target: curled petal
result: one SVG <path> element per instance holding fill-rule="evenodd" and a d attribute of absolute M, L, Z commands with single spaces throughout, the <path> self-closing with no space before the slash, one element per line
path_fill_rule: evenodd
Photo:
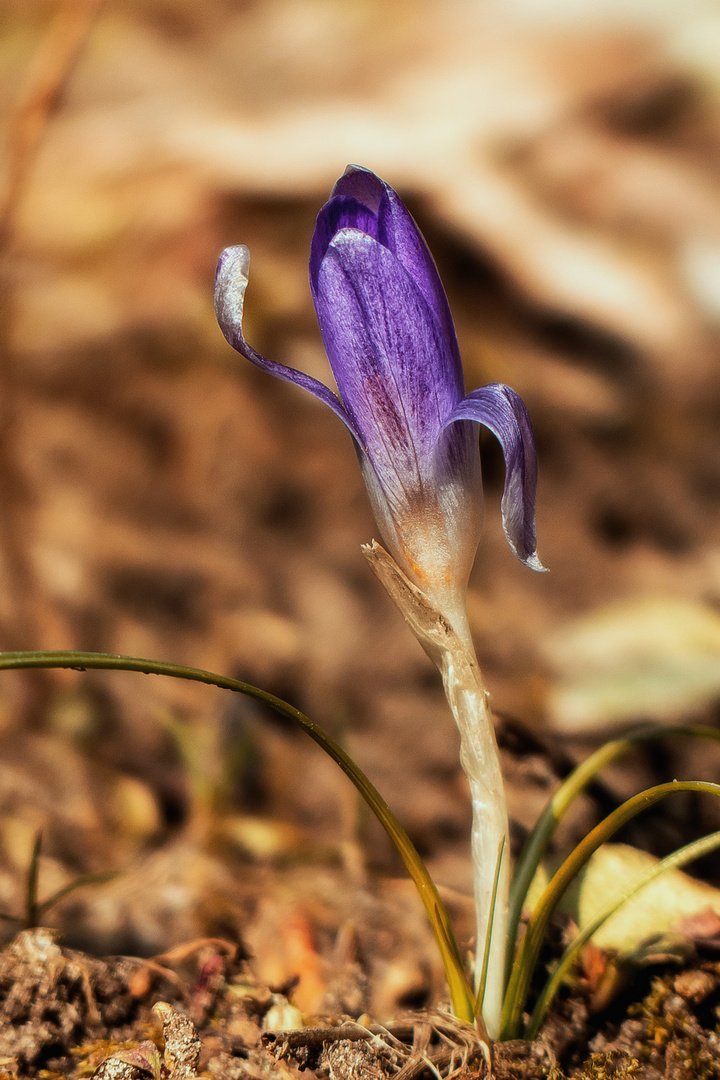
<path fill-rule="evenodd" d="M 258 353 L 245 341 L 242 331 L 242 323 L 245 291 L 248 283 L 249 251 L 243 244 L 227 248 L 223 251 L 218 262 L 215 281 L 214 298 L 216 317 L 227 342 L 242 355 L 258 367 L 272 375 L 293 383 L 307 390 L 331 408 L 347 426 L 355 438 L 359 439 L 358 433 L 342 403 L 328 387 L 312 377 L 287 366 L 267 359 Z"/>
<path fill-rule="evenodd" d="M 501 384 L 489 384 L 468 394 L 456 407 L 447 422 L 446 426 L 461 420 L 472 420 L 488 428 L 498 439 L 502 447 L 506 468 L 506 476 L 502 504 L 503 527 L 510 546 L 521 561 L 530 568 L 541 571 L 545 569 L 536 554 L 535 503 L 537 476 L 537 458 L 530 420 L 522 400 L 512 389 Z"/>

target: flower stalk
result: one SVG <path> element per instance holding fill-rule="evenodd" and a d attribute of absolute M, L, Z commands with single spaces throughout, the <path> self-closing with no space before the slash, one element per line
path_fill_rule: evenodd
<path fill-rule="evenodd" d="M 472 809 L 471 844 L 476 921 L 476 980 L 480 977 L 483 953 L 490 934 L 483 999 L 478 1006 L 490 1036 L 496 1038 L 499 1030 L 504 986 L 504 963 L 508 913 L 509 861 L 506 855 L 508 823 L 505 795 L 488 695 L 468 632 L 461 637 L 443 614 L 434 608 L 378 543 L 373 543 L 362 548 L 369 564 L 396 604 L 423 648 L 440 671 L 447 700 L 460 734 L 460 760 L 469 784 Z"/>

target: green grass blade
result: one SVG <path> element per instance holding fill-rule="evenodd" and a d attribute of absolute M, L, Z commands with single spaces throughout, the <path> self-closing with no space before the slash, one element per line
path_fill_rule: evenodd
<path fill-rule="evenodd" d="M 686 725 L 659 729 L 655 727 L 638 729 L 603 745 L 572 771 L 551 798 L 526 840 L 515 867 L 510 889 L 508 931 L 508 950 L 506 960 L 507 977 L 514 960 L 515 945 L 523 909 L 531 883 L 551 841 L 557 825 L 576 797 L 585 790 L 602 769 L 643 743 L 679 736 L 720 741 L 720 730 L 702 725 L 690 726 Z"/>
<path fill-rule="evenodd" d="M 645 887 L 668 870 L 681 867 L 720 848 L 720 830 L 682 847 L 650 868 L 630 887 L 624 890 L 584 928 L 576 936 L 564 952 L 556 969 L 546 984 L 532 1014 L 524 1033 L 524 1038 L 530 1040 L 535 1038 L 549 1008 L 566 976 L 583 948 L 598 929 L 628 901 Z"/>
<path fill-rule="evenodd" d="M 261 702 L 292 721 L 304 731 L 339 765 L 373 811 L 393 843 L 417 889 L 432 927 L 442 958 L 454 1012 L 459 1018 L 469 1022 L 474 1022 L 474 996 L 468 982 L 446 910 L 435 886 L 422 860 L 407 834 L 372 783 L 338 744 L 317 725 L 296 708 L 271 694 L 247 683 L 203 670 L 170 663 L 111 654 L 68 652 L 14 652 L 0 653 L 0 670 L 38 668 L 66 668 L 82 671 L 91 669 L 132 671 L 193 681 L 243 694 Z"/>
<path fill-rule="evenodd" d="M 102 871 L 79 876 L 61 887 L 39 904 L 36 909 L 38 918 L 44 916 L 46 912 L 62 899 L 76 890 L 87 886 L 104 884 L 119 877 L 122 871 Z"/>
<path fill-rule="evenodd" d="M 207 808 L 212 807 L 214 799 L 213 783 L 208 774 L 209 766 L 207 747 L 201 745 L 196 732 L 188 725 L 170 714 L 160 714 L 160 721 L 166 730 L 180 759 L 188 777 L 191 796 L 191 807 L 194 814 L 200 806 Z"/>
<path fill-rule="evenodd" d="M 436 908 L 435 912 L 436 922 L 432 925 L 439 946 L 441 936 L 445 946 L 441 950 L 447 979 L 450 987 L 450 981 L 445 956 L 457 958 L 460 966 L 453 970 L 453 978 L 457 983 L 456 994 L 460 997 L 466 998 L 469 1005 L 468 1015 L 472 1014 L 472 1020 L 467 1022 L 474 1022 L 481 1038 L 487 1040 L 489 1036 L 480 1012 L 475 1007 L 475 1000 L 471 985 L 464 967 L 459 959 L 459 951 L 446 912 Z"/>
<path fill-rule="evenodd" d="M 500 844 L 497 859 L 490 906 L 490 914 L 484 947 L 482 965 L 477 985 L 475 1000 L 475 1012 L 477 1016 L 481 1015 L 482 1005 L 485 995 L 495 912 L 503 857 L 505 852 L 507 838 L 503 837 Z"/>
<path fill-rule="evenodd" d="M 28 929 L 37 928 L 39 919 L 38 896 L 39 861 L 43 834 L 40 828 L 35 836 L 28 869 L 26 889 L 26 925 Z"/>
<path fill-rule="evenodd" d="M 557 871 L 546 888 L 529 921 L 514 963 L 506 991 L 501 1029 L 501 1039 L 518 1037 L 522 1013 L 527 999 L 530 983 L 550 918 L 556 906 L 572 879 L 582 868 L 597 848 L 610 839 L 618 830 L 639 813 L 671 794 L 687 791 L 708 793 L 720 798 L 720 785 L 701 781 L 675 781 L 650 788 L 628 800 L 597 825 L 577 846 Z"/>

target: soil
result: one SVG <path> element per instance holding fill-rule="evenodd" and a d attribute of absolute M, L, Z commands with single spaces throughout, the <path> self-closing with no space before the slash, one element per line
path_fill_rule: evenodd
<path fill-rule="evenodd" d="M 21 932 L 0 955 L 1 1032 L 0 1049 L 3 1076 L 59 1076 L 137 1079 L 191 1080 L 200 1074 L 219 1080 L 264 1080 L 304 1074 L 333 1080 L 402 1078 L 495 1076 L 499 1080 L 633 1077 L 704 1080 L 718 1075 L 717 1013 L 720 1006 L 720 963 L 703 961 L 681 972 L 654 978 L 646 994 L 637 1000 L 627 1019 L 601 1022 L 588 1045 L 589 1019 L 583 995 L 569 996 L 536 1042 L 513 1041 L 490 1046 L 478 1039 L 476 1030 L 441 1011 L 414 1011 L 380 1024 L 367 1016 L 325 1015 L 313 1024 L 290 1003 L 291 987 L 273 988 L 257 981 L 240 945 L 219 939 L 200 940 L 149 961 L 125 956 L 102 960 L 59 946 L 56 933 L 42 928 Z"/>

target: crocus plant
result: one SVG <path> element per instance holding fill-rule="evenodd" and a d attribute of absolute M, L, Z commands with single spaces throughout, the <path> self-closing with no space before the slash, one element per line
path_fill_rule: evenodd
<path fill-rule="evenodd" d="M 501 512 L 505 534 L 516 556 L 532 569 L 543 570 L 536 554 L 535 525 L 536 453 L 527 411 L 514 390 L 496 383 L 465 393 L 458 345 L 449 307 L 434 261 L 419 230 L 395 191 L 371 172 L 352 165 L 340 179 L 318 216 L 310 253 L 310 283 L 321 331 L 339 395 L 314 378 L 259 355 L 243 338 L 242 319 L 249 260 L 247 247 L 226 248 L 218 264 L 215 293 L 216 315 L 226 339 L 241 354 L 266 372 L 304 387 L 331 408 L 352 434 L 377 523 L 390 554 L 376 543 L 365 549 L 369 560 L 442 675 L 447 697 L 461 735 L 461 760 L 469 782 L 473 811 L 472 846 L 479 958 L 489 941 L 482 1014 L 490 1035 L 498 1032 L 503 988 L 508 888 L 507 815 L 491 713 L 472 644 L 465 604 L 466 589 L 482 526 L 483 500 L 476 423 L 488 428 L 500 441 L 507 469 Z"/>
<path fill-rule="evenodd" d="M 541 571 L 535 548 L 534 513 L 536 457 L 527 411 L 515 393 L 503 385 L 489 385 L 465 395 L 457 343 L 445 295 L 424 240 L 395 192 L 370 172 L 352 166 L 340 180 L 318 218 L 311 251 L 310 279 L 319 321 L 340 396 L 315 379 L 259 356 L 243 339 L 242 318 L 248 268 L 247 248 L 230 248 L 220 257 L 216 285 L 216 311 L 225 336 L 236 349 L 264 370 L 308 389 L 340 417 L 353 436 L 379 527 L 390 553 L 375 542 L 364 550 L 372 566 L 441 673 L 447 697 L 461 735 L 461 760 L 469 782 L 473 811 L 472 848 L 477 917 L 476 989 L 471 988 L 442 900 L 409 837 L 374 786 L 339 745 L 295 707 L 254 686 L 201 669 L 134 657 L 87 652 L 0 652 L 0 670 L 58 668 L 134 671 L 182 679 L 241 693 L 261 701 L 306 732 L 345 772 L 386 830 L 417 887 L 439 945 L 456 1016 L 478 1022 L 478 1034 L 506 1039 L 535 1037 L 560 984 L 590 938 L 616 910 L 662 874 L 720 848 L 720 830 L 682 847 L 629 883 L 576 934 L 540 994 L 526 1024 L 523 1019 L 547 927 L 562 895 L 596 850 L 639 813 L 672 794 L 704 792 L 720 799 L 720 785 L 701 781 L 675 781 L 654 786 L 627 800 L 591 830 L 556 870 L 533 907 L 516 951 L 513 947 L 532 881 L 563 815 L 603 768 L 641 745 L 669 735 L 718 742 L 717 728 L 689 727 L 643 729 L 607 743 L 579 764 L 555 791 L 522 848 L 508 891 L 507 818 L 492 719 L 473 647 L 465 607 L 465 591 L 480 532 L 482 513 L 480 468 L 473 423 L 483 424 L 499 438 L 507 464 L 502 519 L 511 548 L 527 566 Z M 37 876 L 37 840 L 28 883 Z M 59 893 L 42 905 L 30 904 L 37 916 Z"/>

